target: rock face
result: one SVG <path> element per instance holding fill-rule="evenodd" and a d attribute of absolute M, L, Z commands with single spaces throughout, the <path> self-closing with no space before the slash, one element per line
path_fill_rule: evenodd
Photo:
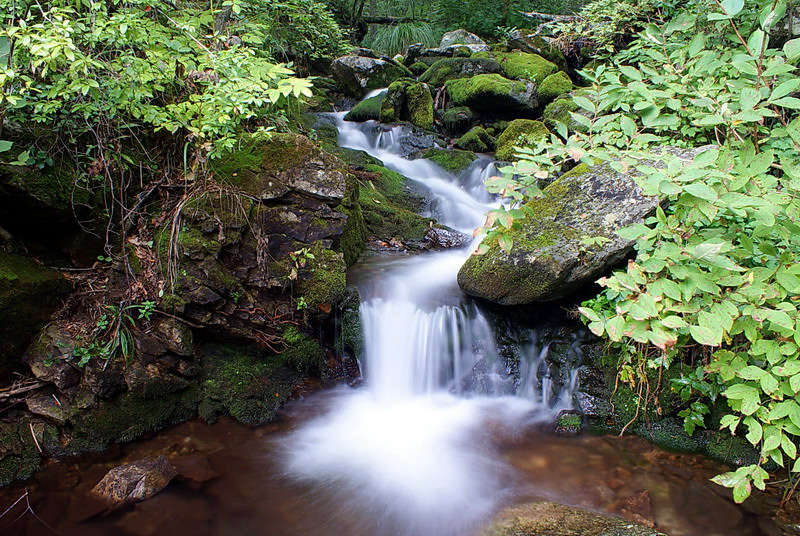
<path fill-rule="evenodd" d="M 159 456 L 149 456 L 135 462 L 117 467 L 108 472 L 104 477 L 92 490 L 92 494 L 113 506 L 122 504 L 142 501 L 156 495 L 178 474 L 164 455 Z"/>
<path fill-rule="evenodd" d="M 502 73 L 503 71 L 499 63 L 491 58 L 454 58 L 443 58 L 434 63 L 419 77 L 419 81 L 429 84 L 435 87 L 440 87 L 448 80 L 460 78 L 468 78 L 480 74 Z"/>
<path fill-rule="evenodd" d="M 516 80 L 510 80 L 497 74 L 481 74 L 471 78 L 450 80 L 446 84 L 447 91 L 455 105 L 466 106 L 471 109 L 489 114 L 523 117 L 533 116 L 536 112 L 538 105 L 536 86 L 531 82 Z"/>
<path fill-rule="evenodd" d="M 501 512 L 491 526 L 482 532 L 481 536 L 666 536 L 661 533 L 641 525 L 619 518 L 596 514 L 582 509 L 547 502 L 526 504 L 509 508 Z"/>
<path fill-rule="evenodd" d="M 401 80 L 391 83 L 386 96 L 381 103 L 380 120 L 384 123 L 393 123 L 405 121 L 426 130 L 432 129 L 434 121 L 434 104 L 430 86 L 426 84 L 412 81 Z"/>
<path fill-rule="evenodd" d="M 400 78 L 411 75 L 410 71 L 389 59 L 383 59 L 361 56 L 350 55 L 338 58 L 332 62 L 331 69 L 335 79 L 344 92 L 358 99 L 371 90 L 386 87 L 392 82 Z"/>
<path fill-rule="evenodd" d="M 59 273 L 44 267 L 28 258 L 0 251 L 0 356 L 0 370 L 6 370 L 15 364 L 15 360 L 25 349 L 32 339 L 47 321 L 59 305 L 63 295 L 71 289 L 71 284 Z"/>
<path fill-rule="evenodd" d="M 504 304 L 524 304 L 558 299 L 595 280 L 622 261 L 632 248 L 633 241 L 619 237 L 616 232 L 619 228 L 641 221 L 661 203 L 658 198 L 645 196 L 630 174 L 617 173 L 607 163 L 591 167 L 581 164 L 546 187 L 543 197 L 532 199 L 528 204 L 530 215 L 512 231 L 514 243 L 511 252 L 505 252 L 495 243 L 487 254 L 471 256 L 458 273 L 459 286 L 469 294 Z M 586 246 L 583 240 L 598 238 L 605 239 L 601 245 Z"/>

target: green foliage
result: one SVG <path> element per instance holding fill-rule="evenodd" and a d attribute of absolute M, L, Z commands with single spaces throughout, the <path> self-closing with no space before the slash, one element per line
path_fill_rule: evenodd
<path fill-rule="evenodd" d="M 76 366 L 82 368 L 96 358 L 105 361 L 121 356 L 128 365 L 132 361 L 135 351 L 133 331 L 141 320 L 148 323 L 155 309 L 155 301 L 145 301 L 140 304 L 120 305 L 105 305 L 105 311 L 97 320 L 93 330 L 89 335 L 85 344 L 79 345 L 74 348 L 72 356 L 75 361 Z"/>
<path fill-rule="evenodd" d="M 438 45 L 442 32 L 429 23 L 423 22 L 405 22 L 396 24 L 380 26 L 374 33 L 366 37 L 363 42 L 363 46 L 391 55 L 404 54 L 410 44 L 421 43 L 428 47 L 434 47 Z"/>
<path fill-rule="evenodd" d="M 742 435 L 761 452 L 759 462 L 718 477 L 714 481 L 732 488 L 736 501 L 745 500 L 753 486 L 763 490 L 769 475 L 764 468 L 771 461 L 795 474 L 800 472 L 797 450 L 800 433 L 800 323 L 796 302 L 800 297 L 800 156 L 800 119 L 796 117 L 800 101 L 791 94 L 800 87 L 794 64 L 800 57 L 800 40 L 795 39 L 778 48 L 769 46 L 767 32 L 782 19 L 787 5 L 780 0 L 753 0 L 718 3 L 714 0 L 697 0 L 663 26 L 649 25 L 627 50 L 616 55 L 612 64 L 587 74 L 594 87 L 571 99 L 584 113 L 570 113 L 586 132 L 569 134 L 565 124 L 555 124 L 560 136 L 519 151 L 522 160 L 492 186 L 517 201 L 537 194 L 535 182 L 555 176 L 571 161 L 607 162 L 620 173 L 636 168 L 635 179 L 646 194 L 662 196 L 668 204 L 642 223 L 620 230 L 620 236 L 635 241 L 636 259 L 599 282 L 606 290 L 579 309 L 592 332 L 610 340 L 620 352 L 619 381 L 632 387 L 647 381 L 647 371 L 690 369 L 672 383 L 683 402 L 684 429 L 690 434 L 706 424 L 711 405 L 722 396 L 729 410 L 721 419 L 721 427 Z M 490 214 L 489 237 L 510 249 L 508 230 L 515 225 L 506 208 Z M 666 146 L 713 144 L 692 158 L 686 152 Z"/>

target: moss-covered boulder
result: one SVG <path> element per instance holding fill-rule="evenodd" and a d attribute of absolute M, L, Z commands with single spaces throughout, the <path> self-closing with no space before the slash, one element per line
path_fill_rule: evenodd
<path fill-rule="evenodd" d="M 498 138 L 497 142 L 496 159 L 503 161 L 511 161 L 515 160 L 515 147 L 533 145 L 539 140 L 547 138 L 549 134 L 548 130 L 542 122 L 533 120 L 523 119 L 516 119 L 510 123 Z"/>
<path fill-rule="evenodd" d="M 560 71 L 545 78 L 538 88 L 540 104 L 544 104 L 549 103 L 560 96 L 570 92 L 573 87 L 572 81 L 564 71 Z"/>
<path fill-rule="evenodd" d="M 432 161 L 450 173 L 457 175 L 469 167 L 475 161 L 476 156 L 473 152 L 453 149 L 432 148 L 422 153 L 422 157 Z"/>
<path fill-rule="evenodd" d="M 332 74 L 344 93 L 360 99 L 367 91 L 386 87 L 394 81 L 404 77 L 413 76 L 411 72 L 404 66 L 388 58 L 384 59 L 352 55 L 336 58 L 331 65 Z"/>
<path fill-rule="evenodd" d="M 412 74 L 418 77 L 424 73 L 429 67 L 429 65 L 421 61 L 417 61 L 408 67 Z"/>
<path fill-rule="evenodd" d="M 430 86 L 426 84 L 407 80 L 401 80 L 392 83 L 389 87 L 387 94 L 380 107 L 380 120 L 385 123 L 407 122 L 426 130 L 432 129 L 434 120 L 434 104 Z"/>
<path fill-rule="evenodd" d="M 446 132 L 452 135 L 460 135 L 466 132 L 477 123 L 477 118 L 473 112 L 466 106 L 458 106 L 447 109 L 442 116 L 442 123 Z"/>
<path fill-rule="evenodd" d="M 538 105 L 538 100 L 535 85 L 531 82 L 516 80 L 511 80 L 498 74 L 483 74 L 470 78 L 448 80 L 445 86 L 454 104 L 458 106 L 466 106 L 474 110 L 494 115 L 508 115 L 518 117 L 525 117 L 535 115 Z"/>
<path fill-rule="evenodd" d="M 508 43 L 511 48 L 519 50 L 526 53 L 536 54 L 555 64 L 562 70 L 568 70 L 568 64 L 565 55 L 557 48 L 553 46 L 546 40 L 540 36 L 536 35 L 534 30 L 518 29 L 511 32 L 509 36 Z"/>
<path fill-rule="evenodd" d="M 542 57 L 536 54 L 532 54 L 519 51 L 503 52 L 496 52 L 478 52 L 474 56 L 478 58 L 492 58 L 499 62 L 507 78 L 522 80 L 529 80 L 536 84 L 540 84 L 548 76 L 558 71 L 558 66 Z"/>
<path fill-rule="evenodd" d="M 421 216 L 417 213 L 423 208 L 425 201 L 424 196 L 403 176 L 382 166 L 364 166 L 363 170 L 355 171 L 361 185 L 359 199 L 366 227 L 370 236 L 387 241 L 395 237 L 403 242 L 422 241 L 433 220 Z"/>
<path fill-rule="evenodd" d="M 558 98 L 545 106 L 542 116 L 542 120 L 548 128 L 555 131 L 559 123 L 564 124 L 567 128 L 568 132 L 586 132 L 587 128 L 572 117 L 573 112 L 589 117 L 591 113 L 580 108 L 572 99 L 568 94 L 562 98 Z"/>
<path fill-rule="evenodd" d="M 380 120 L 380 113 L 381 105 L 386 96 L 386 93 L 381 93 L 379 94 L 364 100 L 355 105 L 343 118 L 347 121 L 361 122 L 371 120 Z"/>
<path fill-rule="evenodd" d="M 439 87 L 445 84 L 448 80 L 460 78 L 468 78 L 480 74 L 502 73 L 503 71 L 499 63 L 493 59 L 489 58 L 444 58 L 436 62 L 432 65 L 419 77 L 419 81 L 429 84 L 435 87 Z"/>
<path fill-rule="evenodd" d="M 496 146 L 496 141 L 482 126 L 475 126 L 462 136 L 456 140 L 455 145 L 462 149 L 476 153 L 481 153 L 490 152 L 494 150 Z"/>
<path fill-rule="evenodd" d="M 495 242 L 489 242 L 490 250 L 487 254 L 471 256 L 458 273 L 458 283 L 466 293 L 504 304 L 524 304 L 558 299 L 595 280 L 623 260 L 632 249 L 633 241 L 619 237 L 617 229 L 641 221 L 655 210 L 660 202 L 659 198 L 645 196 L 630 174 L 619 173 L 606 163 L 591 167 L 581 164 L 546 187 L 543 197 L 532 199 L 527 206 L 529 216 L 512 231 L 513 248 L 507 253 Z M 586 239 L 591 239 L 595 245 L 586 245 Z"/>
<path fill-rule="evenodd" d="M 0 357 L 0 371 L 6 371 L 16 366 L 18 358 L 60 304 L 62 296 L 73 287 L 59 272 L 44 267 L 29 258 L 0 251 Z"/>
<path fill-rule="evenodd" d="M 540 502 L 513 506 L 502 511 L 495 519 L 492 525 L 481 532 L 481 536 L 665 536 L 657 531 L 621 518 L 603 515 L 573 507 L 547 502 Z"/>

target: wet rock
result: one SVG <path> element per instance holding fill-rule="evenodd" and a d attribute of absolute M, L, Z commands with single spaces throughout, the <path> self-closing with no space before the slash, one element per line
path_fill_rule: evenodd
<path fill-rule="evenodd" d="M 434 116 L 434 104 L 431 89 L 427 84 L 403 80 L 394 82 L 389 86 L 388 91 L 380 106 L 380 121 L 385 123 L 408 122 L 427 131 L 433 128 Z"/>
<path fill-rule="evenodd" d="M 473 110 L 495 115 L 521 117 L 533 116 L 536 112 L 538 105 L 536 86 L 531 82 L 520 80 L 511 80 L 498 74 L 482 74 L 469 78 L 449 80 L 445 85 L 447 91 L 455 105 L 468 107 Z"/>
<path fill-rule="evenodd" d="M 371 120 L 379 121 L 380 119 L 381 105 L 386 97 L 386 93 L 384 92 L 364 100 L 355 105 L 343 118 L 347 121 L 361 122 Z"/>
<path fill-rule="evenodd" d="M 482 536 L 665 536 L 651 528 L 622 519 L 598 514 L 572 507 L 546 502 L 526 504 L 509 508 L 499 514 L 492 525 L 481 533 Z"/>
<path fill-rule="evenodd" d="M 546 187 L 543 197 L 529 201 L 527 207 L 531 213 L 512 234 L 514 246 L 510 252 L 503 251 L 496 242 L 489 243 L 490 249 L 485 255 L 472 255 L 459 271 L 458 282 L 462 289 L 469 294 L 507 305 L 532 303 L 563 298 L 583 286 L 596 280 L 622 261 L 631 250 L 634 242 L 617 235 L 618 229 L 644 220 L 662 201 L 657 197 L 646 196 L 634 180 L 633 173 L 618 173 L 605 163 L 591 167 L 581 164 Z M 605 243 L 587 248 L 582 241 L 587 237 L 604 237 Z M 702 149 L 675 150 L 679 157 L 689 159 L 700 153 Z"/>
<path fill-rule="evenodd" d="M 18 358 L 60 304 L 62 296 L 71 289 L 71 284 L 59 273 L 44 267 L 29 258 L 0 251 L 0 357 L 0 371 L 6 371 L 15 367 Z"/>
<path fill-rule="evenodd" d="M 172 461 L 172 465 L 180 477 L 196 484 L 203 484 L 219 477 L 221 475 L 212 468 L 206 456 L 199 453 L 191 453 L 186 455 L 180 456 Z"/>
<path fill-rule="evenodd" d="M 344 92 L 359 99 L 368 91 L 386 87 L 392 82 L 400 78 L 413 75 L 404 67 L 388 59 L 382 59 L 353 55 L 349 55 L 335 59 L 331 65 L 333 75 L 337 82 Z"/>
<path fill-rule="evenodd" d="M 431 227 L 426 233 L 425 238 L 429 249 L 445 249 L 463 246 L 471 241 L 471 237 L 461 232 L 452 229 L 446 228 Z"/>
<path fill-rule="evenodd" d="M 51 324 L 44 329 L 35 343 L 27 350 L 22 359 L 30 368 L 33 374 L 41 380 L 51 382 L 62 391 L 78 384 L 81 377 L 80 373 L 71 363 L 75 342 L 71 335 L 61 326 L 57 324 Z"/>
<path fill-rule="evenodd" d="M 647 490 L 640 490 L 632 496 L 627 499 L 622 507 L 621 512 L 626 518 L 650 528 L 655 527 L 653 508 L 649 491 Z"/>
<path fill-rule="evenodd" d="M 143 501 L 153 496 L 165 488 L 177 473 L 166 457 L 161 455 L 159 456 L 149 456 L 135 462 L 117 467 L 108 472 L 104 478 L 92 489 L 92 494 L 102 499 L 111 506 L 116 506 L 126 503 Z"/>

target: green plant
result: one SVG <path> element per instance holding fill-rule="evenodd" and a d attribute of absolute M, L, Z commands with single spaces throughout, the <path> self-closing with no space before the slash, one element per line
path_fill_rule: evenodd
<path fill-rule="evenodd" d="M 646 194 L 661 196 L 668 204 L 642 223 L 619 230 L 621 237 L 636 241 L 636 259 L 599 282 L 606 290 L 578 309 L 592 332 L 611 341 L 619 356 L 619 380 L 641 395 L 639 404 L 652 402 L 654 396 L 648 385 L 648 373 L 678 372 L 679 378 L 670 382 L 684 404 L 680 412 L 687 434 L 704 425 L 712 403 L 727 402 L 727 413 L 721 420 L 722 428 L 741 434 L 760 451 L 760 462 L 717 477 L 713 480 L 733 489 L 734 498 L 741 503 L 755 487 L 763 490 L 769 476 L 764 467 L 770 461 L 786 469 L 794 482 L 800 472 L 797 449 L 800 439 L 800 321 L 796 304 L 800 297 L 800 156 L 800 100 L 792 95 L 800 86 L 795 65 L 800 57 L 800 38 L 771 47 L 767 35 L 783 18 L 787 4 L 779 0 L 699 0 L 691 3 L 662 26 L 650 25 L 609 64 L 586 74 L 594 86 L 572 101 L 590 117 L 574 111 L 571 115 L 587 132 L 569 134 L 565 125 L 557 125 L 558 136 L 519 151 L 521 160 L 489 185 L 518 203 L 539 192 L 536 182 L 556 176 L 569 164 L 607 162 L 620 173 L 636 169 L 635 179 Z M 513 248 L 508 231 L 526 212 L 513 208 L 491 212 L 481 253 L 491 247 Z M 691 159 L 676 147 L 713 143 Z"/>
<path fill-rule="evenodd" d="M 288 276 L 289 280 L 296 280 L 300 270 L 306 267 L 309 261 L 315 259 L 315 255 L 311 252 L 309 248 L 306 247 L 289 253 L 290 261 L 290 272 Z"/>
<path fill-rule="evenodd" d="M 128 365 L 131 361 L 135 351 L 132 331 L 140 321 L 149 321 L 155 310 L 155 301 L 145 301 L 139 304 L 121 305 L 105 305 L 105 312 L 98 318 L 92 331 L 89 335 L 87 343 L 75 347 L 72 356 L 76 361 L 77 366 L 82 368 L 94 358 L 107 361 L 120 355 Z"/>
<path fill-rule="evenodd" d="M 424 22 L 404 22 L 383 26 L 365 38 L 362 44 L 366 47 L 392 55 L 405 53 L 410 44 L 421 43 L 428 47 L 433 47 L 438 45 L 441 33 L 431 24 Z"/>

